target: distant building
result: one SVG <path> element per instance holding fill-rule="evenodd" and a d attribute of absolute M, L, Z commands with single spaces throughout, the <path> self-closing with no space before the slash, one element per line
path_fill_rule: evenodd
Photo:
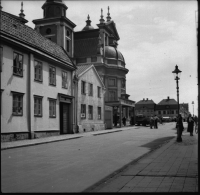
<path fill-rule="evenodd" d="M 178 108 L 177 101 L 174 99 L 170 99 L 169 95 L 167 98 L 168 99 L 164 99 L 157 104 L 156 107 L 156 112 L 158 116 L 168 117 L 172 118 L 176 118 L 178 114 Z M 184 103 L 180 104 L 179 102 L 179 113 L 183 115 L 181 116 L 185 119 L 188 116 L 189 112 L 189 110 L 188 103 Z"/>
<path fill-rule="evenodd" d="M 74 111 L 73 78 L 76 68 L 65 50 L 57 44 L 46 38 L 31 28 L 24 24 L 28 21 L 24 19 L 23 8 L 22 9 L 19 17 L 13 15 L 2 11 L 0 12 L 1 16 L 0 34 L 1 38 L 0 46 L 1 70 L 1 140 L 4 141 L 41 137 L 49 135 L 54 135 L 70 133 L 74 133 Z"/>
<path fill-rule="evenodd" d="M 83 65 L 77 66 L 77 70 L 76 72 L 78 83 L 77 81 L 78 86 L 77 91 L 77 100 L 76 104 L 77 110 L 77 123 L 79 132 L 94 131 L 99 130 L 103 130 L 105 129 L 104 118 L 104 99 L 105 87 L 103 83 L 94 66 L 90 64 L 91 65 Z"/>
<path fill-rule="evenodd" d="M 143 100 L 141 100 L 137 102 L 136 101 L 135 108 L 135 113 L 136 115 L 141 114 L 145 115 L 146 116 L 151 116 L 155 114 L 156 109 L 156 105 L 154 101 L 153 100 L 149 100 L 147 97 L 147 99 L 143 98 Z"/>

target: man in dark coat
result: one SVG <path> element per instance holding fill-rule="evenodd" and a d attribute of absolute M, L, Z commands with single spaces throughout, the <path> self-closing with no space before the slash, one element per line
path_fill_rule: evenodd
<path fill-rule="evenodd" d="M 194 123 L 194 119 L 190 113 L 187 119 L 188 127 L 187 131 L 190 132 L 190 136 L 193 136 Z"/>

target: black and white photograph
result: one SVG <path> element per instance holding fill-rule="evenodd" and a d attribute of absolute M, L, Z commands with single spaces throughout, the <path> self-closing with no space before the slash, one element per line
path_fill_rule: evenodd
<path fill-rule="evenodd" d="M 198 165 L 199 82 L 198 35 L 198 24 L 199 20 L 198 1 L 194 0 L 93 0 L 0 0 L 0 64 L 1 102 L 0 106 L 1 118 L 1 193 L 150 193 L 199 192 Z"/>

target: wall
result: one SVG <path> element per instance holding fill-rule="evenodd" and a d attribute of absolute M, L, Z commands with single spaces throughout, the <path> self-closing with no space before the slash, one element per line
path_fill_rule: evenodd
<path fill-rule="evenodd" d="M 23 51 L 19 49 L 9 47 L 3 44 L 0 45 L 3 47 L 3 62 L 1 76 L 1 89 L 3 89 L 1 103 L 1 133 L 22 132 L 27 132 L 27 124 L 28 126 L 27 119 L 27 113 L 28 111 L 26 106 L 27 104 L 27 96 L 26 91 L 27 75 L 28 55 Z M 14 116 L 13 117 L 12 112 L 13 99 L 11 90 L 12 91 L 24 93 L 23 98 L 23 116 Z M 13 75 L 13 52 L 15 51 L 23 55 L 23 77 L 20 77 Z"/>
<path fill-rule="evenodd" d="M 93 68 L 92 68 L 80 77 L 78 84 L 78 104 L 77 117 L 79 129 L 79 132 L 84 132 L 84 128 L 86 132 L 87 131 L 92 131 L 92 127 L 93 128 L 95 132 L 97 130 L 101 130 L 105 129 L 104 118 L 104 97 L 102 88 L 101 83 L 97 77 L 97 76 Z M 81 119 L 81 104 L 86 104 L 86 119 Z M 88 105 L 92 105 L 93 107 L 93 120 L 88 119 Z M 86 95 L 82 95 L 81 92 L 81 82 L 82 80 L 86 82 Z M 93 85 L 93 96 L 88 96 L 88 83 L 92 83 Z M 101 98 L 98 98 L 97 95 L 97 86 L 100 86 L 101 88 Z M 97 107 L 101 107 L 101 120 L 98 119 L 98 112 Z"/>

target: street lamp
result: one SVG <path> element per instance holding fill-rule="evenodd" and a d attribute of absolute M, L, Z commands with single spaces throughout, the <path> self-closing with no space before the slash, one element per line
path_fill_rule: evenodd
<path fill-rule="evenodd" d="M 178 80 L 180 79 L 180 75 L 182 71 L 179 70 L 177 64 L 175 67 L 175 70 L 171 72 L 174 74 L 174 79 L 176 80 L 177 88 L 176 86 L 177 92 L 177 100 L 178 108 L 177 110 L 178 114 L 178 118 L 179 116 L 179 91 Z M 177 125 L 177 142 L 182 142 L 181 133 L 179 130 L 179 125 Z"/>
<path fill-rule="evenodd" d="M 194 101 L 192 101 L 193 109 L 193 117 L 194 115 Z"/>

